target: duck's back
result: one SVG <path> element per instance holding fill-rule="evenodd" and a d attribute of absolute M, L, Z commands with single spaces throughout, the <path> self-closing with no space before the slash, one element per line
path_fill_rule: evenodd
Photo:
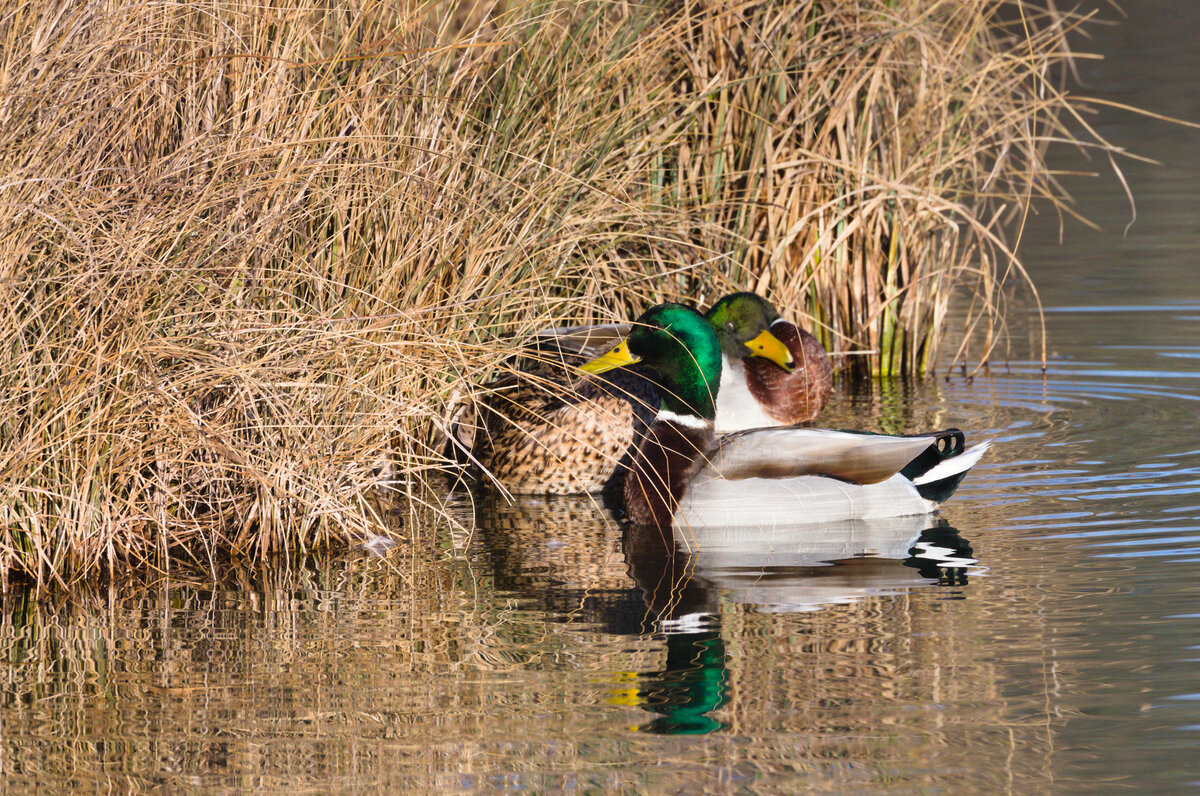
<path fill-rule="evenodd" d="M 636 439 L 645 432 L 658 406 L 657 390 L 638 369 L 626 369 L 602 376 L 580 378 L 574 369 L 592 356 L 594 349 L 611 342 L 610 326 L 568 330 L 571 335 L 558 338 L 550 331 L 539 333 L 525 353 L 514 359 L 508 373 L 488 385 L 457 417 L 453 427 L 459 450 L 470 450 L 470 459 L 488 472 L 485 480 L 515 494 L 573 494 L 601 491 L 607 486 Z"/>
<path fill-rule="evenodd" d="M 588 380 L 576 386 L 558 385 L 532 395 L 528 393 L 501 398 L 494 395 L 488 400 L 472 452 L 478 462 L 501 487 L 515 494 L 571 494 L 602 491 L 634 440 L 637 416 L 631 401 L 613 394 L 607 385 Z"/>

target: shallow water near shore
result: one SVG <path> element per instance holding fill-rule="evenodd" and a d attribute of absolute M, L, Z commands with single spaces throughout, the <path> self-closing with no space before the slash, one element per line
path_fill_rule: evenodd
<path fill-rule="evenodd" d="M 1070 182 L 1083 212 L 1106 227 L 1101 234 L 1070 225 L 1061 248 L 1054 219 L 1032 218 L 1021 248 L 1044 302 L 1050 349 L 1047 373 L 1024 335 L 984 373 L 838 393 L 822 423 L 896 433 L 955 426 L 996 445 L 934 522 L 834 528 L 685 554 L 655 535 L 625 535 L 602 508 L 583 498 L 456 503 L 473 530 L 434 529 L 379 558 L 359 551 L 292 562 L 264 575 L 179 573 L 147 585 L 126 584 L 43 605 L 11 593 L 0 616 L 0 764 L 5 790 L 521 791 L 933 793 L 937 792 L 1194 793 L 1200 790 L 1200 196 L 1200 133 L 1113 112 L 1103 115 L 1102 133 L 1169 166 L 1124 164 L 1140 215 L 1125 237 L 1129 209 L 1113 179 Z M 1198 25 L 1170 3 L 1123 3 L 1136 23 L 1097 32 L 1094 46 L 1111 60 L 1082 65 L 1088 92 L 1185 118 L 1200 118 Z M 1062 170 L 1106 170 L 1063 151 Z M 1015 329 L 1033 328 L 1033 313 L 1013 309 Z"/>

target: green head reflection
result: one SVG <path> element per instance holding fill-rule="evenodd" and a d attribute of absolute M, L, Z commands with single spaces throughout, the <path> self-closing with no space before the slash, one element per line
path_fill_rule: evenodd
<path fill-rule="evenodd" d="M 634 728 L 638 731 L 656 734 L 701 735 L 725 729 L 727 724 L 707 714 L 725 705 L 728 700 L 728 676 L 724 643 L 716 629 L 702 632 L 670 634 L 666 638 L 666 661 L 663 669 L 639 674 L 629 678 L 630 686 L 609 701 L 619 704 L 633 705 L 659 715 L 654 720 Z"/>

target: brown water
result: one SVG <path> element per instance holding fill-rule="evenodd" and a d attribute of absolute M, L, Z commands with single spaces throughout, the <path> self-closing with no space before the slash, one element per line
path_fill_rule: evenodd
<path fill-rule="evenodd" d="M 1052 357 L 1047 375 L 1025 349 L 988 375 L 838 397 L 830 422 L 899 432 L 955 425 L 998 444 L 944 510 L 944 526 L 845 529 L 778 545 L 670 556 L 654 538 L 626 537 L 587 500 L 532 501 L 516 507 L 482 506 L 474 532 L 425 529 L 419 543 L 378 558 L 359 553 L 292 564 L 262 578 L 226 570 L 215 588 L 203 572 L 78 596 L 53 606 L 7 597 L 0 620 L 0 764 L 6 792 L 41 790 L 496 791 L 976 793 L 1200 793 L 1200 432 L 1200 133 L 1107 111 L 1099 120 L 1104 134 L 1170 166 L 1123 165 L 1139 204 L 1139 221 L 1122 237 L 1129 212 L 1113 180 L 1072 181 L 1081 209 L 1106 227 L 1102 235 L 1071 227 L 1061 248 L 1053 218 L 1035 219 L 1022 248 L 1046 305 Z M 1125 2 L 1135 24 L 1096 33 L 1109 62 L 1085 64 L 1088 92 L 1200 120 L 1200 5 Z M 1105 170 L 1064 151 L 1061 168 Z"/>

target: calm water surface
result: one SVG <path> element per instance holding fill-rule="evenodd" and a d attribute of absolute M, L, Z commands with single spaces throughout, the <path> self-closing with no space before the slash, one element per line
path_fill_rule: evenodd
<path fill-rule="evenodd" d="M 1101 117 L 1101 132 L 1171 166 L 1124 165 L 1139 204 L 1139 221 L 1122 237 L 1129 211 L 1112 179 L 1072 182 L 1082 210 L 1106 226 L 1102 235 L 1071 227 L 1061 248 L 1054 218 L 1035 218 L 1022 249 L 1045 302 L 1051 347 L 1048 373 L 1024 341 L 991 373 L 838 397 L 828 422 L 898 432 L 956 425 L 998 443 L 931 528 L 904 522 L 682 553 L 655 537 L 626 536 L 586 500 L 531 501 L 518 506 L 480 504 L 470 529 L 429 529 L 427 543 L 394 550 L 384 559 L 358 554 L 292 564 L 263 578 L 223 571 L 219 586 L 183 575 L 40 606 L 11 594 L 0 617 L 0 767 L 7 792 L 29 790 L 508 791 L 943 793 L 1199 793 L 1200 789 L 1200 209 L 1200 134 L 1113 112 Z M 1200 120 L 1200 27 L 1188 3 L 1126 3 L 1137 24 L 1099 32 L 1094 45 L 1112 60 L 1085 65 L 1089 92 Z M 1062 152 L 1063 169 L 1104 169 Z"/>

